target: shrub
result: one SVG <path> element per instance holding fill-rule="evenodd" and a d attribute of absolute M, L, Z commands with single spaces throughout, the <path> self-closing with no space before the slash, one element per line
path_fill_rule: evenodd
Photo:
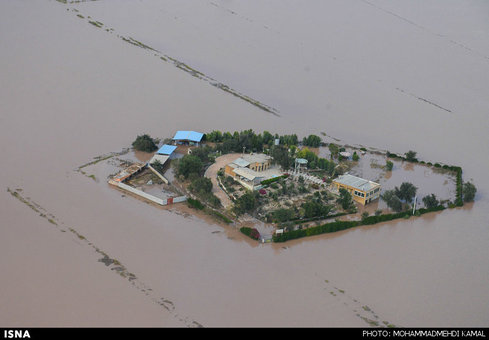
<path fill-rule="evenodd" d="M 260 239 L 260 235 L 259 231 L 255 228 L 245 227 L 241 227 L 240 230 L 242 233 L 248 236 L 253 239 L 258 240 Z"/>
<path fill-rule="evenodd" d="M 147 134 L 142 134 L 144 135 L 138 135 L 136 139 L 132 144 L 133 148 L 139 151 L 147 152 L 151 152 L 156 151 L 157 147 L 152 138 Z"/>
<path fill-rule="evenodd" d="M 229 224 L 233 222 L 233 221 L 226 216 L 219 212 L 214 210 L 209 209 L 208 211 L 213 215 L 224 221 L 225 223 Z"/>
<path fill-rule="evenodd" d="M 410 162 L 417 162 L 416 156 L 416 152 L 411 150 L 406 153 L 405 154 L 406 160 Z"/>
<path fill-rule="evenodd" d="M 285 175 L 279 176 L 265 180 L 264 180 L 260 183 L 263 185 L 268 185 L 274 182 L 278 181 L 283 178 L 287 178 L 288 176 L 288 174 L 283 174 Z"/>
<path fill-rule="evenodd" d="M 344 188 L 340 188 L 339 190 L 340 196 L 337 200 L 337 201 L 341 206 L 344 210 L 346 210 L 351 209 L 354 205 L 351 194 L 345 189 Z"/>
<path fill-rule="evenodd" d="M 235 203 L 233 208 L 234 212 L 238 215 L 254 210 L 257 206 L 258 202 L 257 198 L 253 192 L 247 191 L 247 192 L 237 199 L 236 198 Z"/>
<path fill-rule="evenodd" d="M 475 185 L 470 182 L 466 182 L 463 186 L 463 201 L 465 202 L 469 202 L 473 201 L 477 190 L 475 186 Z"/>
<path fill-rule="evenodd" d="M 319 235 L 320 234 L 334 232 L 347 229 L 359 225 L 359 221 L 337 221 L 305 229 L 300 229 L 294 230 L 280 234 L 275 234 L 272 238 L 274 242 L 284 242 L 288 240 L 295 239 L 307 236 Z"/>
<path fill-rule="evenodd" d="M 400 197 L 397 197 L 394 190 L 387 190 L 381 196 L 382 198 L 391 209 L 398 212 L 402 210 L 402 203 L 399 198 Z"/>
<path fill-rule="evenodd" d="M 182 176 L 185 178 L 189 178 L 190 174 L 195 174 L 199 175 L 202 171 L 203 167 L 203 164 L 200 158 L 191 154 L 188 154 L 179 159 L 177 166 L 177 174 Z"/>
<path fill-rule="evenodd" d="M 439 205 L 439 202 L 435 194 L 430 194 L 432 195 L 424 196 L 422 200 L 426 208 L 431 209 L 429 208 L 433 208 Z"/>
<path fill-rule="evenodd" d="M 387 160 L 386 162 L 385 169 L 388 171 L 392 171 L 393 167 L 393 165 L 394 165 L 392 161 Z"/>
<path fill-rule="evenodd" d="M 163 173 L 164 166 L 157 158 L 151 165 L 157 172 L 162 173 Z"/>
<path fill-rule="evenodd" d="M 188 205 L 192 208 L 199 209 L 197 210 L 202 210 L 204 209 L 204 205 L 198 200 L 196 199 L 188 198 L 187 201 Z"/>
<path fill-rule="evenodd" d="M 198 178 L 194 179 L 189 187 L 190 190 L 196 194 L 201 195 L 211 192 L 213 187 L 212 182 L 209 178 L 203 177 L 196 177 Z"/>
<path fill-rule="evenodd" d="M 272 220 L 278 222 L 283 222 L 288 221 L 294 218 L 295 217 L 295 213 L 293 209 L 289 209 L 281 208 L 272 212 Z"/>
<path fill-rule="evenodd" d="M 319 136 L 310 134 L 307 138 L 305 137 L 304 136 L 302 144 L 306 146 L 315 147 L 319 147 L 321 144 L 321 139 Z"/>

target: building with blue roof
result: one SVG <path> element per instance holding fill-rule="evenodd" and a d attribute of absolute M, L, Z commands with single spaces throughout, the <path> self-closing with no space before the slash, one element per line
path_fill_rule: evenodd
<path fill-rule="evenodd" d="M 176 146 L 165 144 L 156 152 L 157 154 L 166 155 L 170 156 L 177 148 L 177 146 Z"/>
<path fill-rule="evenodd" d="M 174 137 L 173 136 L 173 141 L 177 144 L 197 145 L 198 146 L 202 140 L 204 134 L 199 132 L 191 131 L 177 131 Z"/>

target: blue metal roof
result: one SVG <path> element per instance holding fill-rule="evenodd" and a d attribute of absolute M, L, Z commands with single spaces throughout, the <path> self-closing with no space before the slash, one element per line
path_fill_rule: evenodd
<path fill-rule="evenodd" d="M 157 151 L 157 154 L 170 155 L 174 152 L 173 151 L 178 147 L 176 146 L 174 146 L 165 144 Z"/>
<path fill-rule="evenodd" d="M 195 142 L 200 142 L 203 137 L 204 134 L 199 132 L 191 131 L 177 131 L 177 132 L 174 137 L 173 140 L 187 140 Z"/>

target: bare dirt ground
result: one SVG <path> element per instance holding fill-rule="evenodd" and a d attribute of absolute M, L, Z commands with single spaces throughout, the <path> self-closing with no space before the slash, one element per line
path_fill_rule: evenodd
<path fill-rule="evenodd" d="M 211 179 L 213 186 L 212 192 L 221 200 L 222 205 L 226 208 L 232 204 L 231 199 L 227 195 L 220 187 L 217 182 L 217 172 L 227 164 L 238 158 L 242 154 L 237 153 L 227 154 L 216 158 L 215 163 L 210 166 L 206 171 L 204 176 Z"/>

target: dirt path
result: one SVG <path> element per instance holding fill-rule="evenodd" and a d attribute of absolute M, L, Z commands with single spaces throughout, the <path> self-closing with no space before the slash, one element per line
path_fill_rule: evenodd
<path fill-rule="evenodd" d="M 232 202 L 225 192 L 221 189 L 217 182 L 217 172 L 227 164 L 233 161 L 242 154 L 236 153 L 231 154 L 226 154 L 216 158 L 215 162 L 205 172 L 204 176 L 211 179 L 213 186 L 212 192 L 221 200 L 222 205 L 226 208 L 232 204 Z"/>

